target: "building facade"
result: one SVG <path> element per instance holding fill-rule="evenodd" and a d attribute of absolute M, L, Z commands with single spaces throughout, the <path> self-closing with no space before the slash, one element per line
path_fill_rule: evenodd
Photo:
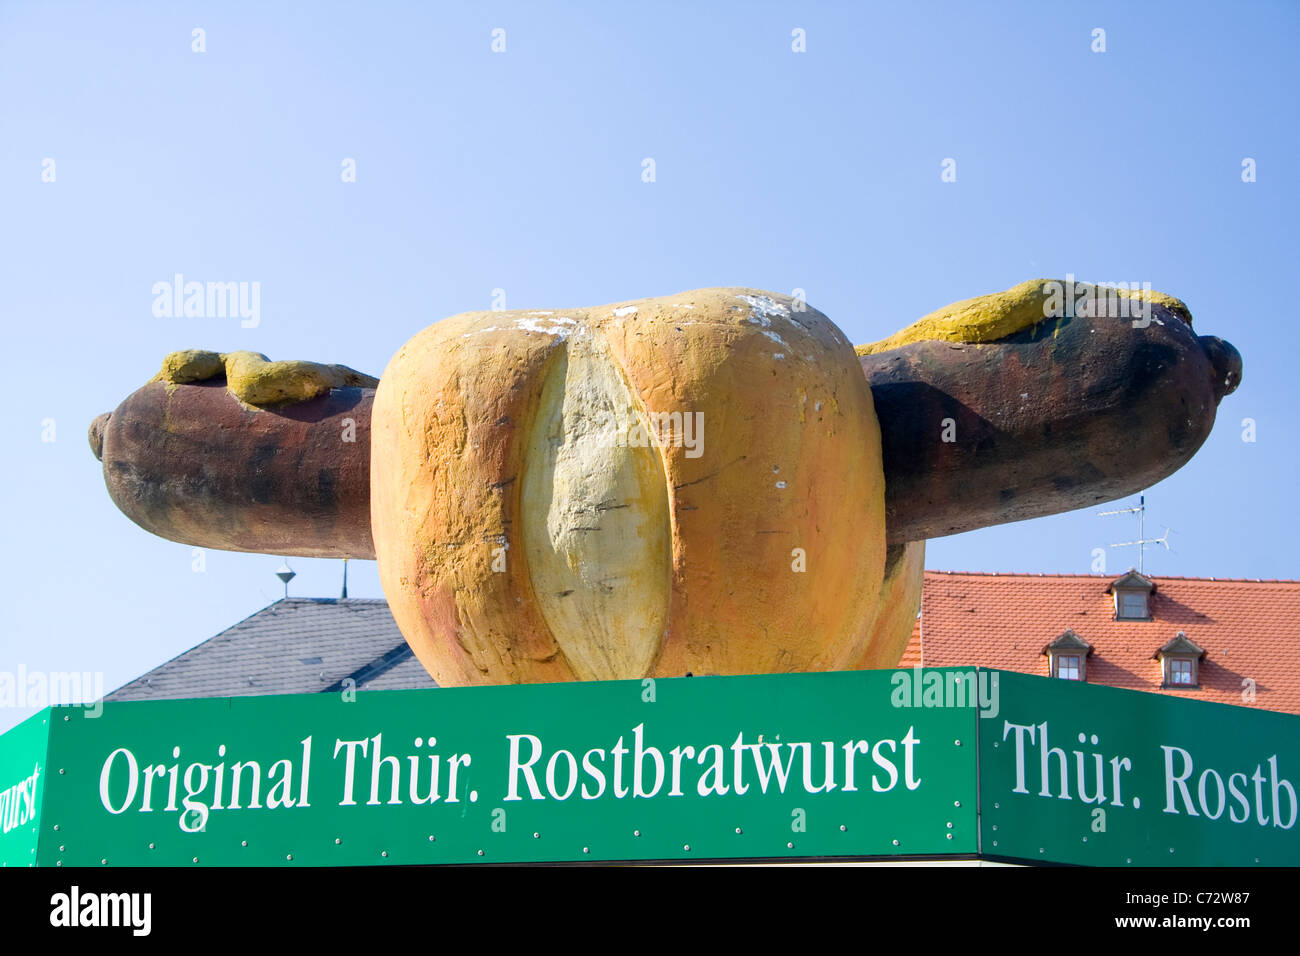
<path fill-rule="evenodd" d="M 925 571 L 921 613 L 900 666 L 946 666 L 977 665 L 1043 676 L 1299 714 L 1300 710 L 1300 581 L 1143 576 L 1132 570 L 1120 576 L 1007 574 Z"/>

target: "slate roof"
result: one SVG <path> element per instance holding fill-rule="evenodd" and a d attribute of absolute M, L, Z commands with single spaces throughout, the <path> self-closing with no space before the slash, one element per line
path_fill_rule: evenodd
<path fill-rule="evenodd" d="M 108 701 L 325 692 L 339 692 L 344 678 L 353 677 L 358 690 L 430 688 L 436 686 L 410 650 L 397 627 L 384 599 L 339 599 L 287 598 L 276 602 L 107 695 Z"/>
<path fill-rule="evenodd" d="M 1116 576 L 1003 574 L 925 571 L 921 613 L 900 667 L 977 665 L 1048 676 L 1048 660 L 1042 649 L 1069 628 L 1094 648 L 1086 670 L 1087 682 L 1300 714 L 1300 581 L 1161 577 L 1149 576 L 1156 587 L 1149 600 L 1151 621 L 1116 621 L 1113 596 L 1106 591 Z M 1163 689 L 1161 665 L 1154 657 L 1180 631 L 1206 652 L 1199 666 L 1199 688 Z M 1243 700 L 1244 679 L 1255 681 L 1255 701 Z"/>

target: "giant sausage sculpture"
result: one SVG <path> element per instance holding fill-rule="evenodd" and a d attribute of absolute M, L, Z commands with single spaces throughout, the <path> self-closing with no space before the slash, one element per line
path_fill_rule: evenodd
<path fill-rule="evenodd" d="M 1083 507 L 1136 492 L 1183 466 L 1209 434 L 1218 401 L 1240 383 L 1241 357 L 1223 340 L 1194 334 L 1186 306 L 1166 295 L 1113 293 L 1062 301 L 1053 283 L 1038 280 L 941 309 L 877 345 L 854 348 L 827 317 L 795 299 L 751 289 L 709 289 L 588 309 L 466 313 L 434 324 L 402 347 L 378 382 L 346 367 L 196 351 L 168 355 L 159 375 L 90 427 L 114 503 L 139 525 L 166 538 L 204 547 L 318 557 L 376 558 L 394 617 L 426 669 L 442 685 L 892 667 L 907 643 L 919 598 L 924 539 Z"/>

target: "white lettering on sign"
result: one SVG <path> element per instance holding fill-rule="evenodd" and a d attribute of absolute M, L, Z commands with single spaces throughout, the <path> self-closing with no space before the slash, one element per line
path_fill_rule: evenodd
<path fill-rule="evenodd" d="M 1002 740 L 1006 741 L 1013 731 L 1015 736 L 1016 781 L 1012 793 L 1028 793 L 1026 758 L 1032 748 L 1038 755 L 1038 795 L 1066 800 L 1077 799 L 1084 803 L 1104 803 L 1107 799 L 1107 779 L 1110 784 L 1110 806 L 1125 806 L 1122 791 L 1122 774 L 1132 770 L 1132 758 L 1117 755 L 1109 758 L 1109 775 L 1105 770 L 1106 762 L 1101 752 L 1070 751 L 1074 758 L 1073 765 L 1063 748 L 1050 745 L 1048 723 L 1021 725 L 1005 720 Z M 1086 745 L 1089 739 L 1087 735 L 1080 733 L 1077 742 Z M 1090 739 L 1093 747 L 1099 744 L 1099 737 L 1094 733 Z"/>
<path fill-rule="evenodd" d="M 1259 826 L 1289 830 L 1295 826 L 1300 809 L 1295 787 L 1281 772 L 1277 753 L 1250 766 L 1222 769 L 1197 765 L 1192 753 L 1183 747 L 1162 744 L 1158 747 L 1163 757 L 1164 813 L 1244 824 L 1252 821 Z M 1021 724 L 1004 721 L 1002 741 L 1013 740 L 1015 751 L 1015 780 L 1012 793 L 1064 800 L 1124 807 L 1124 775 L 1133 771 L 1133 758 L 1122 755 L 1105 756 L 1099 748 L 1099 735 L 1079 733 L 1076 740 L 1085 749 L 1066 749 L 1053 745 L 1048 722 Z M 1141 798 L 1134 796 L 1131 807 L 1141 808 Z"/>
<path fill-rule="evenodd" d="M 855 792 L 869 775 L 872 792 L 889 792 L 902 780 L 907 790 L 916 790 L 923 780 L 917 775 L 916 751 L 921 743 L 911 726 L 903 737 L 878 739 L 873 747 L 868 740 L 797 742 L 762 741 L 746 743 L 741 732 L 730 745 L 678 746 L 666 751 L 645 744 L 644 723 L 632 728 L 632 747 L 625 746 L 625 736 L 618 737 L 612 747 L 587 749 L 580 761 L 585 780 L 577 788 L 578 758 L 573 752 L 559 748 L 549 753 L 541 738 L 531 734 L 508 734 L 508 768 L 506 801 L 555 799 L 562 801 L 576 794 L 589 801 L 602 797 L 609 786 L 615 799 L 655 797 L 668 784 L 667 797 L 684 796 L 683 776 L 694 776 L 694 791 L 700 796 L 743 794 L 754 786 L 762 793 L 796 791 L 811 793 L 829 792 L 842 786 L 843 792 Z M 901 777 L 896 761 L 901 747 L 903 767 Z"/>
<path fill-rule="evenodd" d="M 1195 795 L 1188 786 L 1195 773 L 1194 759 L 1186 749 L 1161 744 L 1165 759 L 1166 798 L 1164 812 L 1218 820 L 1227 808 L 1229 821 L 1243 824 L 1253 818 L 1256 825 L 1290 829 L 1296 824 L 1298 809 L 1296 792 L 1290 781 L 1280 776 L 1276 753 L 1255 766 L 1249 778 L 1244 770 L 1223 774 L 1212 768 L 1205 768 L 1196 777 Z"/>
<path fill-rule="evenodd" d="M 461 802 L 457 790 L 461 771 L 473 762 L 470 754 L 452 754 L 446 764 L 446 787 L 440 791 L 439 784 L 442 765 L 442 755 L 430 752 L 408 755 L 409 772 L 404 771 L 399 756 L 383 754 L 383 734 L 357 740 L 336 740 L 333 758 L 338 759 L 340 750 L 345 749 L 341 806 L 356 806 L 355 785 L 358 755 L 368 762 L 370 788 L 365 805 L 376 806 L 382 803 L 399 805 L 404 802 L 401 795 L 403 778 L 407 783 L 407 795 L 411 804 L 431 804 L 441 800 L 449 804 Z M 426 740 L 415 738 L 414 748 L 431 750 L 436 746 L 436 738 L 431 737 Z M 421 756 L 428 765 L 428 785 L 422 784 Z M 477 802 L 477 791 L 468 793 L 469 802 Z"/>
<path fill-rule="evenodd" d="M 158 810 L 179 813 L 178 825 L 183 832 L 193 833 L 205 830 L 211 812 L 220 810 L 308 808 L 312 737 L 300 741 L 301 752 L 297 765 L 291 757 L 277 760 L 267 766 L 265 773 L 257 760 L 236 761 L 229 764 L 223 759 L 214 764 L 193 762 L 181 773 L 179 762 L 150 764 L 142 768 L 133 751 L 123 747 L 113 750 L 102 764 L 99 781 L 100 803 L 110 814 L 119 815 L 129 810 L 146 813 Z M 223 744 L 217 747 L 217 758 L 225 758 L 227 747 Z M 159 791 L 166 787 L 166 803 L 160 807 L 154 805 L 163 799 Z M 172 760 L 179 760 L 181 747 L 172 748 Z M 213 795 L 208 799 L 209 785 Z"/>
<path fill-rule="evenodd" d="M 32 774 L 0 792 L 0 829 L 7 833 L 19 826 L 25 825 L 36 816 L 36 790 L 40 772 L 39 764 L 35 764 Z"/>

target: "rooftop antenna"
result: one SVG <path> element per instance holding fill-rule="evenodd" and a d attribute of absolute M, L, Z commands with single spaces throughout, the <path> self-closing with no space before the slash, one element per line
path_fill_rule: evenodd
<path fill-rule="evenodd" d="M 343 582 L 342 586 L 341 599 L 348 599 L 347 581 L 348 559 L 344 557 L 343 562 Z"/>
<path fill-rule="evenodd" d="M 1139 546 L 1139 555 L 1138 574 L 1144 574 L 1144 553 L 1146 544 L 1162 544 L 1167 551 L 1171 550 L 1167 539 L 1172 530 L 1167 527 L 1164 534 L 1160 538 L 1145 539 L 1144 533 L 1145 497 L 1142 493 L 1139 497 L 1139 505 L 1135 507 L 1096 513 L 1100 516 L 1107 516 L 1137 513 L 1139 525 L 1139 538 L 1133 541 L 1114 543 L 1108 547 Z"/>
<path fill-rule="evenodd" d="M 291 580 L 296 577 L 296 573 L 287 564 L 286 558 L 283 565 L 275 572 L 284 585 L 284 598 L 288 599 L 288 585 Z"/>

